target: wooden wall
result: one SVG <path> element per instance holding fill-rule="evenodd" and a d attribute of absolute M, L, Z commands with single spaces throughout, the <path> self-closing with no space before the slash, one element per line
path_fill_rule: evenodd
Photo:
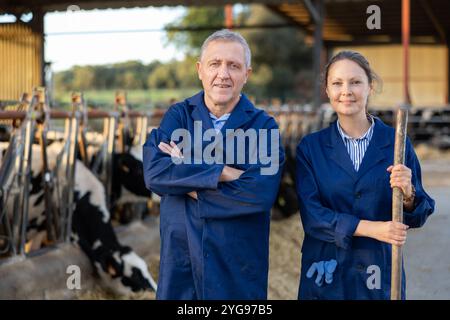
<path fill-rule="evenodd" d="M 33 87 L 42 85 L 41 81 L 42 73 L 42 38 L 39 34 L 32 31 L 29 25 L 21 23 L 11 23 L 9 24 L 0 24 L 0 100 L 18 100 L 23 92 L 30 92 Z"/>
<path fill-rule="evenodd" d="M 426 45 L 412 45 L 410 48 L 410 93 L 413 106 L 422 107 L 441 107 L 448 104 L 448 49 L 446 46 Z M 374 70 L 383 79 L 383 85 L 382 92 L 372 96 L 371 101 L 371 106 L 387 108 L 396 106 L 403 101 L 403 89 L 402 80 L 403 74 L 402 47 L 399 45 L 381 45 L 379 46 L 369 46 L 347 47 L 334 48 L 333 53 L 347 49 L 356 50 L 365 56 Z"/>

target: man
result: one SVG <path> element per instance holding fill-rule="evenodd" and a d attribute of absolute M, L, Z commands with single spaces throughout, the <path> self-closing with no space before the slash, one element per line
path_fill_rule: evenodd
<path fill-rule="evenodd" d="M 157 299 L 267 299 L 270 211 L 277 194 L 284 156 L 279 137 L 278 127 L 274 120 L 263 111 L 256 109 L 241 91 L 251 72 L 250 61 L 250 50 L 244 38 L 238 34 L 227 30 L 220 30 L 208 37 L 202 47 L 197 69 L 204 90 L 196 95 L 170 107 L 163 118 L 159 128 L 152 131 L 144 146 L 143 155 L 144 175 L 147 188 L 162 196 L 160 215 L 161 254 L 159 280 L 157 294 Z"/>

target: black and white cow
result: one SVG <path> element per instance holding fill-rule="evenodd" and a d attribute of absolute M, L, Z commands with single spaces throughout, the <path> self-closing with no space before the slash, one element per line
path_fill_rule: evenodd
<path fill-rule="evenodd" d="M 143 217 L 148 213 L 147 202 L 152 201 L 152 214 L 157 215 L 158 213 L 159 196 L 153 193 L 146 188 L 143 176 L 142 146 L 132 146 L 128 152 L 115 154 L 113 160 L 113 171 L 115 174 L 112 180 L 112 196 L 113 210 L 120 218 L 121 223 L 127 223 L 132 220 L 137 218 L 139 219 Z"/>
<path fill-rule="evenodd" d="M 81 161 L 77 160 L 75 167 L 75 182 L 74 191 L 75 207 L 72 219 L 72 241 L 79 245 L 90 260 L 96 273 L 102 279 L 101 284 L 117 294 L 126 294 L 143 290 L 156 290 L 156 284 L 148 271 L 147 264 L 129 247 L 120 245 L 111 223 L 110 213 L 107 207 L 104 187 L 95 176 Z M 33 145 L 32 178 L 32 190 L 30 190 L 29 225 L 27 236 L 29 240 L 38 238 L 40 240 L 45 237 L 45 213 L 43 188 L 42 159 L 39 145 Z M 47 148 L 47 154 L 50 168 L 55 168 L 58 155 L 64 147 L 62 142 L 53 142 Z M 31 241 L 31 250 L 39 246 L 39 241 L 35 241 L 36 245 Z M 55 204 L 59 204 L 56 193 L 53 198 Z M 65 168 L 61 165 L 60 169 L 63 173 Z"/>
<path fill-rule="evenodd" d="M 152 200 L 152 214 L 157 215 L 160 198 L 146 188 L 143 176 L 142 149 L 142 145 L 133 145 L 132 138 L 126 138 L 127 146 L 125 152 L 115 152 L 113 156 L 112 163 L 113 169 L 111 197 L 110 202 L 112 206 L 111 211 L 120 223 L 125 224 L 135 219 L 142 219 L 148 212 L 147 202 Z M 92 171 L 101 170 L 101 160 L 97 158 L 102 156 L 101 148 L 105 140 L 102 134 L 90 131 L 84 134 L 87 144 L 87 161 Z"/>
<path fill-rule="evenodd" d="M 276 220 L 289 217 L 299 211 L 298 200 L 296 192 L 295 180 L 296 170 L 295 156 L 291 153 L 291 148 L 287 147 L 285 149 L 285 164 L 283 170 L 282 177 L 278 193 L 272 212 L 272 218 Z"/>

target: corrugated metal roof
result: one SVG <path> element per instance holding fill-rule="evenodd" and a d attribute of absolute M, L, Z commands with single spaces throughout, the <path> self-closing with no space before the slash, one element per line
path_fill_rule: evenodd
<path fill-rule="evenodd" d="M 325 0 L 325 20 L 323 33 L 324 41 L 331 43 L 339 44 L 351 41 L 355 44 L 376 43 L 399 43 L 401 38 L 401 0 Z M 167 0 L 80 0 L 0 0 L 0 12 L 19 13 L 35 8 L 42 8 L 43 12 L 56 11 L 65 11 L 72 5 L 76 5 L 81 9 L 129 8 L 155 6 L 174 6 L 178 5 L 191 6 L 221 5 L 235 3 L 255 3 L 266 4 L 269 8 L 278 13 L 290 22 L 294 23 L 312 35 L 314 28 L 314 23 L 305 5 L 305 1 L 299 0 Z M 411 4 L 411 43 L 445 43 L 450 35 L 450 0 L 413 0 Z M 366 22 L 369 15 L 366 11 L 369 5 L 378 5 L 381 10 L 381 30 L 371 30 L 367 28 Z"/>
<path fill-rule="evenodd" d="M 325 41 L 338 43 L 351 41 L 355 43 L 399 43 L 401 39 L 401 0 L 325 0 L 325 21 L 323 29 L 323 37 Z M 410 2 L 411 10 L 410 14 L 411 24 L 411 43 L 445 43 L 450 35 L 450 0 L 416 0 Z M 288 4 L 268 5 L 271 9 L 290 21 L 295 23 L 312 34 L 314 27 L 313 20 L 302 0 L 294 4 Z M 381 18 L 381 29 L 369 29 L 366 24 L 367 20 L 370 15 L 367 11 L 368 5 L 376 5 L 380 8 Z"/>
<path fill-rule="evenodd" d="M 59 11 L 65 11 L 71 6 L 75 5 L 84 10 L 97 9 L 108 9 L 144 7 L 155 6 L 176 6 L 180 5 L 185 6 L 199 6 L 220 5 L 240 3 L 245 4 L 255 3 L 268 4 L 293 3 L 299 2 L 296 0 L 289 0 L 285 1 L 275 0 L 241 0 L 237 1 L 229 0 L 126 0 L 128 1 L 120 0 L 64 0 L 0 0 L 0 13 L 10 12 L 22 12 L 25 10 L 29 10 L 32 8 L 42 8 L 44 12 Z"/>

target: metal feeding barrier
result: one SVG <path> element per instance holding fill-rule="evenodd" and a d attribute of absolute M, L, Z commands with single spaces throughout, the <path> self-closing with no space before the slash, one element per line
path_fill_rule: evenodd
<path fill-rule="evenodd" d="M 94 172 L 105 185 L 106 197 L 109 206 L 112 183 L 113 158 L 117 138 L 120 152 L 127 148 L 127 139 L 132 139 L 132 143 L 143 145 L 146 138 L 149 118 L 162 116 L 162 112 L 155 113 L 132 111 L 126 106 L 125 96 L 117 95 L 115 111 L 89 110 L 81 93 L 73 93 L 71 111 L 49 109 L 45 88 L 35 88 L 30 102 L 28 95 L 24 94 L 20 102 L 15 105 L 15 110 L 0 110 L 0 121 L 7 121 L 11 126 L 10 138 L 0 166 L 0 257 L 24 257 L 26 253 L 26 242 L 32 173 L 31 169 L 33 143 L 39 143 L 42 160 L 43 187 L 47 237 L 47 243 L 54 244 L 70 241 L 72 216 L 75 208 L 74 190 L 75 176 L 75 164 L 79 153 L 81 160 L 87 164 L 87 146 L 86 133 L 88 129 L 88 119 L 103 119 L 104 142 L 100 150 L 100 156 L 96 158 L 98 163 L 93 166 Z M 64 119 L 63 149 L 57 156 L 55 168 L 50 169 L 47 154 L 49 124 L 52 119 Z M 130 119 L 135 119 L 137 124 L 134 128 L 130 125 Z"/>

